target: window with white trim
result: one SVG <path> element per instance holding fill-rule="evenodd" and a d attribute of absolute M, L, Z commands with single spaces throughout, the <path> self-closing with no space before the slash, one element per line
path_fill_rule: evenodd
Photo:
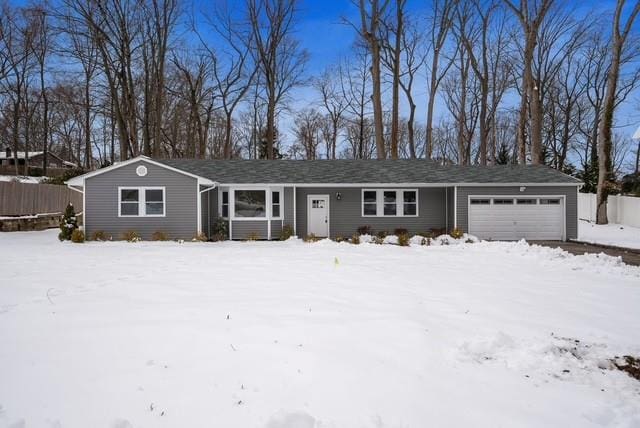
<path fill-rule="evenodd" d="M 249 218 L 266 218 L 266 190 L 234 190 L 234 217 Z"/>
<path fill-rule="evenodd" d="M 119 217 L 164 217 L 166 205 L 165 194 L 165 187 L 120 187 L 118 191 L 119 207 Z"/>
<path fill-rule="evenodd" d="M 362 189 L 362 208 L 361 215 L 364 217 L 412 217 L 418 216 L 418 193 L 416 189 Z"/>
<path fill-rule="evenodd" d="M 277 190 L 279 191 L 272 191 L 271 196 L 271 210 L 272 208 L 271 214 L 272 218 L 273 218 L 277 219 L 281 217 L 281 191 Z"/>
<path fill-rule="evenodd" d="M 221 214 L 223 218 L 228 218 L 229 216 L 229 192 L 227 191 L 222 191 L 221 202 Z"/>

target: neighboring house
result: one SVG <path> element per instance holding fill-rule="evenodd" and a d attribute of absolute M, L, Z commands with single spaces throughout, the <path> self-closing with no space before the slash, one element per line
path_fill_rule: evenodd
<path fill-rule="evenodd" d="M 442 166 L 426 160 L 208 160 L 174 159 L 153 160 L 145 157 L 138 157 L 68 180 L 68 186 L 84 193 L 84 223 L 87 236 L 100 229 L 118 240 L 125 231 L 134 230 L 147 240 L 155 231 L 161 231 L 173 238 L 191 238 L 197 233 L 211 234 L 214 223 L 221 218 L 229 219 L 230 239 L 244 239 L 252 235 L 264 239 L 277 239 L 284 225 L 290 225 L 298 236 L 313 234 L 319 237 L 350 237 L 360 226 L 369 225 L 374 230 L 392 233 L 395 228 L 406 228 L 411 234 L 436 229 L 450 230 L 457 228 L 485 239 L 506 240 L 525 238 L 531 240 L 565 240 L 577 237 L 577 192 L 582 183 L 556 170 L 543 166 Z"/>
<path fill-rule="evenodd" d="M 25 160 L 27 156 L 26 152 L 19 151 L 14 153 L 10 148 L 6 148 L 4 152 L 0 152 L 0 166 L 16 166 L 16 157 L 20 166 L 25 165 Z M 65 161 L 55 154 L 50 151 L 47 155 L 47 166 L 51 168 L 77 168 L 76 164 L 71 162 Z M 29 151 L 28 156 L 29 166 L 42 168 L 44 159 L 44 151 Z"/>

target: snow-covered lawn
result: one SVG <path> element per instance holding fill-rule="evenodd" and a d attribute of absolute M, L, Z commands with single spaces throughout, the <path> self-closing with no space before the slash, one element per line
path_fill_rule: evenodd
<path fill-rule="evenodd" d="M 640 249 L 640 228 L 617 224 L 599 225 L 583 220 L 579 220 L 579 231 L 578 236 L 580 241 L 635 249 Z"/>
<path fill-rule="evenodd" d="M 561 251 L 519 243 L 484 243 L 431 247 L 320 242 L 184 243 L 58 243 L 55 231 L 0 234 L 0 426 L 33 427 L 242 427 L 291 428 L 324 427 L 539 427 L 640 426 L 640 381 L 612 368 L 611 357 L 640 354 L 640 268 L 628 266 L 611 257 L 595 255 L 573 256 Z"/>

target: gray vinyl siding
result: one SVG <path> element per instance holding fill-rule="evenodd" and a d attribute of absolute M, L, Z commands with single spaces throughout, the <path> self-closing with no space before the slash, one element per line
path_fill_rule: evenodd
<path fill-rule="evenodd" d="M 450 232 L 454 227 L 454 218 L 455 206 L 454 189 L 454 187 L 446 188 L 446 195 L 447 213 L 446 232 Z"/>
<path fill-rule="evenodd" d="M 418 188 L 418 217 L 362 217 L 362 187 L 328 188 L 296 188 L 297 235 L 304 237 L 307 233 L 307 195 L 329 195 L 330 199 L 329 207 L 330 213 L 329 225 L 330 229 L 330 237 L 342 236 L 346 237 L 356 233 L 358 227 L 368 225 L 372 227 L 375 232 L 384 231 L 391 233 L 397 228 L 405 228 L 411 233 L 426 232 L 433 228 L 439 229 L 445 227 L 446 221 L 445 188 Z M 336 195 L 337 191 L 341 193 L 341 200 L 337 200 Z"/>
<path fill-rule="evenodd" d="M 103 231 L 115 240 L 121 239 L 124 232 L 129 231 L 136 231 L 144 239 L 150 239 L 152 234 L 157 231 L 161 231 L 167 234 L 170 238 L 191 239 L 197 232 L 197 198 L 198 188 L 196 179 L 174 171 L 146 162 L 140 161 L 110 171 L 99 175 L 87 178 L 85 182 L 85 234 L 89 237 L 97 230 Z M 118 217 L 118 187 L 159 186 L 165 187 L 165 217 Z M 139 177 L 135 171 L 140 164 L 145 165 L 148 171 L 147 176 Z"/>
<path fill-rule="evenodd" d="M 271 220 L 271 239 L 273 240 L 277 240 L 279 239 L 282 228 L 283 221 L 281 220 Z"/>
<path fill-rule="evenodd" d="M 527 186 L 525 190 L 521 193 L 519 187 L 491 187 L 457 187 L 457 224 L 459 228 L 466 232 L 468 229 L 468 196 L 475 195 L 565 195 L 566 230 L 566 239 L 577 239 L 577 186 Z"/>
<path fill-rule="evenodd" d="M 294 188 L 290 187 L 285 187 L 284 190 L 284 224 L 293 227 L 294 221 L 294 215 L 295 211 L 293 201 Z"/>
<path fill-rule="evenodd" d="M 247 239 L 251 235 L 257 235 L 259 239 L 268 239 L 268 224 L 266 220 L 245 220 L 239 221 L 231 221 L 232 225 L 232 239 L 236 240 L 240 240 Z"/>

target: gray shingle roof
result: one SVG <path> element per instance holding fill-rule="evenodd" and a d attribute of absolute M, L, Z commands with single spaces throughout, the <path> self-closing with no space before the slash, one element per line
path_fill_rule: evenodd
<path fill-rule="evenodd" d="M 158 159 L 162 163 L 209 179 L 224 184 L 291 183 L 303 184 L 308 183 L 325 183 L 330 184 L 345 183 L 356 184 L 379 183 L 431 183 L 435 184 L 458 183 L 541 183 L 545 184 L 554 183 L 579 184 L 579 180 L 546 166 L 457 166 L 453 165 L 443 166 L 427 160 L 280 160 L 209 160 L 187 159 Z"/>

